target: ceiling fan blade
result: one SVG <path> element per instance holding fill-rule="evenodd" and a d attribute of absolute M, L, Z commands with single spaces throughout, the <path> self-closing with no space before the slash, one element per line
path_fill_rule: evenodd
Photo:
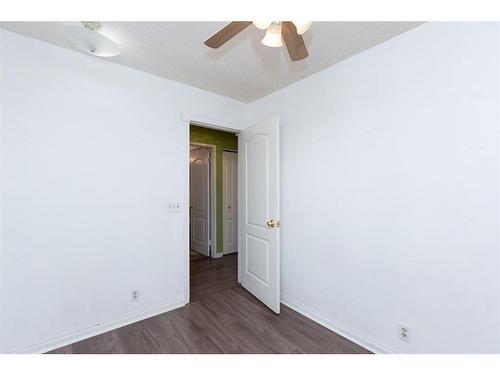
<path fill-rule="evenodd" d="M 205 45 L 212 48 L 218 48 L 228 41 L 232 38 L 251 24 L 252 24 L 252 21 L 234 21 L 229 23 L 216 33 L 204 42 Z"/>
<path fill-rule="evenodd" d="M 309 56 L 302 36 L 297 33 L 297 30 L 293 22 L 287 21 L 282 21 L 282 36 L 288 51 L 290 57 L 292 61 L 296 61 L 301 60 Z"/>

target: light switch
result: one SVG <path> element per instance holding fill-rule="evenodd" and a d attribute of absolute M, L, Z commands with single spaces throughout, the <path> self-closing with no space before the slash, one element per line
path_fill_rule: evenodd
<path fill-rule="evenodd" d="M 167 213 L 175 213 L 182 212 L 182 204 L 179 202 L 170 202 L 168 203 L 167 204 Z"/>

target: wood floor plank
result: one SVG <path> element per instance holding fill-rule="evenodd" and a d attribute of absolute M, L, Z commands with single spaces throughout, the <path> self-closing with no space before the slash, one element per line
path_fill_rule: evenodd
<path fill-rule="evenodd" d="M 191 302 L 184 307 L 60 348 L 50 352 L 54 354 L 143 353 L 314 353 L 369 353 L 367 350 L 338 335 L 286 306 L 281 306 L 281 314 L 276 315 L 237 283 L 237 253 L 218 259 L 208 258 L 191 262 Z"/>

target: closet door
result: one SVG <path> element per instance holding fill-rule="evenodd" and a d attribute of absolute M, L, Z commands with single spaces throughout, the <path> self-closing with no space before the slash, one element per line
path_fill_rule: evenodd
<path fill-rule="evenodd" d="M 224 255 L 236 252 L 238 251 L 238 189 L 237 184 L 238 154 L 235 152 L 223 152 L 223 239 L 223 251 Z"/>

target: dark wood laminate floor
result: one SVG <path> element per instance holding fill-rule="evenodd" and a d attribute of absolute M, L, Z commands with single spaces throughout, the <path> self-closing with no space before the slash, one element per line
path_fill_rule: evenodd
<path fill-rule="evenodd" d="M 66 346 L 50 353 L 90 354 L 95 353 L 368 353 L 368 351 L 318 324 L 282 304 L 281 314 L 277 315 L 272 312 L 245 290 L 237 284 L 237 254 L 217 259 L 205 259 L 191 262 L 191 302 L 184 307 L 127 326 Z"/>
<path fill-rule="evenodd" d="M 203 259 L 207 259 L 207 256 L 204 255 L 193 250 L 190 250 L 190 262 L 191 262 Z"/>

